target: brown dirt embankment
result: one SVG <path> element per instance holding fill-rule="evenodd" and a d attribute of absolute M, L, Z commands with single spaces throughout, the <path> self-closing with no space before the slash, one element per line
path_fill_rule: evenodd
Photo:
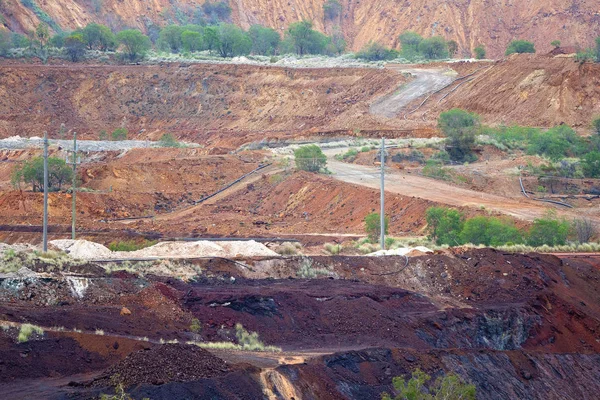
<path fill-rule="evenodd" d="M 244 143 L 272 138 L 289 138 L 323 134 L 349 135 L 356 130 L 370 132 L 387 127 L 368 116 L 368 105 L 374 98 L 396 87 L 406 79 L 398 72 L 379 69 L 337 68 L 325 69 L 301 69 L 214 64 L 133 66 L 102 66 L 67 64 L 51 66 L 31 65 L 0 65 L 0 137 L 15 136 L 42 136 L 45 129 L 55 138 L 62 122 L 69 131 L 77 131 L 83 139 L 97 139 L 102 129 L 109 133 L 120 126 L 128 129 L 130 139 L 159 139 L 162 134 L 171 133 L 180 138 L 200 143 L 210 148 L 223 147 L 234 149 Z"/>
<path fill-rule="evenodd" d="M 438 104 L 438 96 L 425 107 L 429 115 L 436 116 L 442 111 L 457 107 L 483 115 L 485 123 L 500 124 L 514 124 L 549 127 L 564 123 L 587 131 L 592 118 L 600 112 L 600 104 L 597 100 L 600 96 L 600 65 L 591 63 L 583 64 L 576 63 L 573 58 L 554 58 L 550 56 L 541 56 L 525 54 L 513 56 L 477 73 L 474 79 L 464 84 Z"/>

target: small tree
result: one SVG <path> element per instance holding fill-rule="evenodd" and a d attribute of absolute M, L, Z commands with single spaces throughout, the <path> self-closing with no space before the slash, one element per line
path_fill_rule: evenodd
<path fill-rule="evenodd" d="M 252 47 L 252 42 L 247 33 L 237 26 L 233 24 L 220 24 L 218 31 L 219 35 L 218 50 L 221 57 L 230 57 L 250 54 Z"/>
<path fill-rule="evenodd" d="M 529 231 L 527 242 L 530 246 L 540 246 L 545 245 L 552 246 L 563 245 L 565 244 L 571 228 L 570 224 L 566 221 L 562 220 L 558 220 L 553 212 L 548 212 L 546 216 L 542 218 L 535 219 L 534 222 Z"/>
<path fill-rule="evenodd" d="M 454 57 L 456 54 L 458 50 L 458 44 L 455 40 L 451 40 L 447 42 L 447 47 L 450 57 Z"/>
<path fill-rule="evenodd" d="M 463 228 L 464 220 L 463 214 L 456 210 L 443 207 L 431 207 L 426 210 L 426 216 L 427 226 L 431 240 L 433 240 L 439 245 L 445 244 L 453 246 L 460 245 L 461 243 L 460 235 Z"/>
<path fill-rule="evenodd" d="M 464 383 L 456 374 L 448 374 L 439 378 L 427 389 L 426 384 L 431 380 L 431 376 L 417 368 L 412 374 L 411 379 L 407 381 L 401 377 L 397 377 L 393 378 L 392 383 L 397 394 L 393 398 L 387 393 L 382 393 L 381 400 L 476 400 L 476 386 Z"/>
<path fill-rule="evenodd" d="M 577 241 L 580 243 L 588 243 L 594 237 L 596 233 L 596 229 L 593 223 L 588 219 L 581 218 L 573 220 L 573 230 L 577 237 Z"/>
<path fill-rule="evenodd" d="M 485 59 L 486 55 L 486 51 L 484 46 L 482 45 L 478 45 L 480 46 L 475 47 L 474 51 L 475 53 L 475 58 L 478 59 Z"/>
<path fill-rule="evenodd" d="M 312 172 L 318 172 L 322 169 L 326 167 L 327 159 L 319 146 L 313 144 L 311 145 L 302 146 L 294 151 L 296 167 L 301 170 Z"/>
<path fill-rule="evenodd" d="M 191 31 L 187 30 L 182 33 L 181 36 L 182 45 L 184 50 L 190 52 L 194 52 L 202 50 L 204 44 L 203 37 L 201 33 L 195 31 Z"/>
<path fill-rule="evenodd" d="M 173 135 L 169 133 L 166 133 L 161 136 L 159 143 L 160 147 L 178 147 L 182 146 L 180 144 Z"/>
<path fill-rule="evenodd" d="M 342 7 L 341 3 L 337 0 L 327 0 L 324 4 L 323 6 L 324 16 L 326 20 L 332 20 L 336 18 L 340 15 L 342 11 Z"/>
<path fill-rule="evenodd" d="M 115 36 L 111 30 L 106 26 L 95 23 L 91 23 L 76 33 L 81 33 L 84 42 L 89 50 L 97 49 L 102 51 L 106 51 L 114 48 L 117 44 Z"/>
<path fill-rule="evenodd" d="M 525 40 L 515 40 L 510 42 L 505 53 L 506 56 L 516 53 L 535 53 L 536 51 L 533 43 Z"/>
<path fill-rule="evenodd" d="M 379 213 L 371 213 L 366 216 L 364 220 L 365 224 L 365 231 L 368 237 L 371 242 L 376 243 L 380 240 L 381 228 L 381 218 Z M 387 236 L 388 232 L 389 222 L 389 217 L 385 216 L 384 223 L 384 232 Z"/>
<path fill-rule="evenodd" d="M 381 44 L 374 42 L 370 42 L 361 49 L 356 55 L 357 58 L 373 61 L 390 60 L 395 58 L 399 55 L 397 51 L 386 47 Z"/>
<path fill-rule="evenodd" d="M 452 160 L 461 162 L 466 161 L 470 162 L 476 159 L 475 155 L 473 154 L 472 149 L 475 143 L 475 135 L 479 126 L 479 116 L 460 109 L 452 109 L 448 111 L 441 113 L 438 122 L 438 126 L 442 132 L 446 135 L 446 150 Z"/>
<path fill-rule="evenodd" d="M 150 50 L 151 46 L 150 39 L 138 30 L 132 29 L 124 30 L 118 33 L 117 38 L 118 42 L 123 46 L 125 58 L 128 58 L 132 62 L 145 57 L 146 53 Z"/>
<path fill-rule="evenodd" d="M 582 166 L 583 172 L 585 177 L 592 178 L 596 178 L 600 177 L 600 152 L 596 151 L 593 151 L 586 154 L 583 158 L 582 162 Z"/>
<path fill-rule="evenodd" d="M 11 182 L 16 187 L 20 187 L 21 182 L 31 183 L 33 192 L 39 192 L 43 191 L 44 177 L 44 161 L 42 157 L 36 157 L 15 168 L 11 175 Z M 72 170 L 63 159 L 55 157 L 48 157 L 48 183 L 50 191 L 61 190 L 63 184 L 72 179 Z"/>
<path fill-rule="evenodd" d="M 168 25 L 161 30 L 159 34 L 159 38 L 157 44 L 160 49 L 174 53 L 178 53 L 182 49 L 183 45 L 182 40 L 182 35 L 184 31 L 183 27 L 176 25 Z"/>
<path fill-rule="evenodd" d="M 111 135 L 111 139 L 114 141 L 119 141 L 126 140 L 127 138 L 128 133 L 127 129 L 123 128 L 118 128 L 114 130 Z"/>
<path fill-rule="evenodd" d="M 300 55 L 311 54 L 323 54 L 325 51 L 331 39 L 321 33 L 314 30 L 312 22 L 308 21 L 299 21 L 301 22 L 291 23 L 286 32 L 284 42 L 290 50 Z"/>
<path fill-rule="evenodd" d="M 86 46 L 84 42 L 83 38 L 81 34 L 72 34 L 65 39 L 64 45 L 65 51 L 68 56 L 71 60 L 71 61 L 76 62 L 80 60 L 85 54 L 85 48 Z"/>
<path fill-rule="evenodd" d="M 551 46 L 556 47 L 554 48 L 559 48 L 561 45 L 561 41 L 559 40 L 555 40 L 551 42 Z"/>
<path fill-rule="evenodd" d="M 252 42 L 252 54 L 269 55 L 273 55 L 277 52 L 281 39 L 279 33 L 273 29 L 259 25 L 252 25 L 248 32 Z"/>
<path fill-rule="evenodd" d="M 204 46 L 208 51 L 212 53 L 218 49 L 219 45 L 219 36 L 218 27 L 214 26 L 207 26 L 204 30 Z"/>
<path fill-rule="evenodd" d="M 39 43 L 41 48 L 45 48 L 47 45 L 50 38 L 49 28 L 47 24 L 43 22 L 42 22 L 36 26 L 35 36 Z"/>
<path fill-rule="evenodd" d="M 441 59 L 448 58 L 449 54 L 447 44 L 443 37 L 439 36 L 422 40 L 419 44 L 418 47 L 419 52 L 427 59 Z"/>
<path fill-rule="evenodd" d="M 596 62 L 600 62 L 600 37 L 597 37 L 595 40 L 596 45 L 595 52 L 596 53 L 595 56 Z"/>
<path fill-rule="evenodd" d="M 488 246 L 498 246 L 510 243 L 515 244 L 522 243 L 523 240 L 521 232 L 512 223 L 503 221 L 497 218 L 482 216 L 478 216 L 469 219 L 465 222 L 460 236 L 462 243 L 471 243 L 477 245 L 482 244 Z"/>
<path fill-rule="evenodd" d="M 63 48 L 65 44 L 65 40 L 69 35 L 63 32 L 60 32 L 54 35 L 53 35 L 49 41 L 49 46 L 55 48 Z"/>
<path fill-rule="evenodd" d="M 412 31 L 406 31 L 399 36 L 399 40 L 401 44 L 401 49 L 400 56 L 409 60 L 410 60 L 416 57 L 419 53 L 419 45 L 423 40 L 422 36 Z"/>

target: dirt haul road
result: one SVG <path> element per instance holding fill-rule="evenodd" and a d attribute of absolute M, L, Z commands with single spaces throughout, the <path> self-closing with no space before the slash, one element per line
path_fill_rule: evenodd
<path fill-rule="evenodd" d="M 457 74 L 454 70 L 434 69 L 406 69 L 391 67 L 390 68 L 406 74 L 410 74 L 415 78 L 410 82 L 402 85 L 393 93 L 383 96 L 371 105 L 370 110 L 372 114 L 384 116 L 388 118 L 393 118 L 397 116 L 403 108 L 416 99 L 427 94 L 432 93 L 443 88 L 451 83 L 455 78 Z"/>
<path fill-rule="evenodd" d="M 530 221 L 543 216 L 551 206 L 543 203 L 523 198 L 509 198 L 456 187 L 440 181 L 410 174 L 393 171 L 386 169 L 385 190 L 389 192 L 416 197 L 455 207 L 484 207 L 488 210 L 495 211 L 521 220 Z M 380 188 L 380 168 L 344 163 L 329 157 L 327 167 L 332 173 L 332 177 L 339 180 L 372 188 Z M 588 210 L 569 211 L 562 209 L 556 209 L 558 215 L 570 220 L 584 217 L 600 224 L 600 216 L 590 214 Z"/>

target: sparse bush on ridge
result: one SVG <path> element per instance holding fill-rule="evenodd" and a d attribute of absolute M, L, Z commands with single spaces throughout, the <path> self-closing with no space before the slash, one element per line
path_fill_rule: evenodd
<path fill-rule="evenodd" d="M 338 244 L 326 243 L 324 246 L 325 251 L 332 255 L 336 255 L 340 254 L 343 248 L 340 244 Z"/>
<path fill-rule="evenodd" d="M 445 399 L 450 400 L 476 400 L 476 389 L 475 385 L 464 383 L 461 378 L 452 373 L 440 377 L 432 384 L 427 387 L 427 383 L 431 380 L 431 376 L 417 368 L 412 374 L 411 379 L 407 381 L 402 377 L 395 377 L 392 381 L 396 394 L 395 398 L 389 394 L 384 392 L 381 397 L 382 400 L 441 400 Z"/>
<path fill-rule="evenodd" d="M 505 53 L 506 56 L 516 53 L 535 53 L 536 51 L 533 43 L 525 40 L 512 40 L 509 44 Z"/>
<path fill-rule="evenodd" d="M 306 279 L 313 279 L 320 275 L 331 275 L 331 271 L 321 268 L 314 268 L 312 259 L 307 257 L 303 257 L 298 269 L 296 273 L 299 278 Z"/>
<path fill-rule="evenodd" d="M 23 343 L 28 341 L 32 334 L 37 333 L 35 334 L 43 335 L 44 331 L 41 327 L 34 325 L 26 323 L 26 324 L 21 325 L 20 330 L 18 335 L 18 339 L 17 339 L 19 343 Z"/>
<path fill-rule="evenodd" d="M 302 146 L 294 151 L 295 162 L 298 169 L 310 172 L 318 172 L 326 167 L 327 159 L 319 146 L 312 144 L 310 145 Z"/>
<path fill-rule="evenodd" d="M 108 248 L 112 251 L 118 251 L 129 252 L 138 250 L 152 246 L 158 243 L 157 241 L 149 240 L 144 240 L 140 242 L 133 240 L 127 241 L 114 241 L 108 244 Z"/>

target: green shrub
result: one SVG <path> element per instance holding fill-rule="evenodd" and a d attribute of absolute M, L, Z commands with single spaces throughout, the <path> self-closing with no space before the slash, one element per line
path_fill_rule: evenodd
<path fill-rule="evenodd" d="M 149 38 L 136 29 L 128 29 L 119 32 L 116 37 L 117 41 L 121 44 L 124 50 L 123 56 L 131 62 L 133 62 L 144 58 L 151 47 L 151 42 Z"/>
<path fill-rule="evenodd" d="M 586 49 L 578 50 L 575 56 L 575 61 L 581 64 L 583 64 L 587 62 L 594 62 L 596 57 L 595 52 L 593 49 L 588 48 Z"/>
<path fill-rule="evenodd" d="M 331 41 L 331 38 L 313 29 L 313 25 L 312 22 L 306 20 L 290 24 L 285 34 L 282 44 L 284 51 L 293 52 L 300 55 L 311 54 L 325 54 L 328 47 Z"/>
<path fill-rule="evenodd" d="M 224 58 L 228 57 L 232 57 L 249 54 L 252 49 L 252 41 L 249 35 L 235 24 L 225 24 L 223 23 L 218 26 L 218 36 L 217 49 L 220 56 Z"/>
<path fill-rule="evenodd" d="M 476 59 L 485 59 L 486 55 L 486 51 L 484 47 L 485 46 L 480 45 L 474 48 L 475 56 Z"/>
<path fill-rule="evenodd" d="M 106 26 L 95 23 L 89 23 L 85 28 L 81 29 L 76 32 L 82 35 L 83 40 L 89 50 L 96 49 L 102 51 L 113 50 L 117 45 L 117 39 L 110 29 Z"/>
<path fill-rule="evenodd" d="M 376 42 L 370 42 L 362 48 L 356 55 L 357 58 L 366 60 L 371 61 L 376 61 L 391 60 L 397 58 L 399 54 L 396 50 L 388 48 Z"/>
<path fill-rule="evenodd" d="M 159 146 L 162 147 L 175 147 L 173 148 L 181 147 L 181 145 L 172 134 L 168 133 L 164 133 L 161 137 L 159 141 Z"/>
<path fill-rule="evenodd" d="M 187 52 L 196 52 L 202 50 L 204 45 L 204 42 L 202 33 L 195 31 L 186 30 L 181 33 L 181 41 L 183 49 Z"/>
<path fill-rule="evenodd" d="M 199 333 L 201 331 L 202 327 L 200 322 L 199 319 L 195 318 L 192 319 L 192 320 L 189 328 L 191 332 L 195 333 Z"/>
<path fill-rule="evenodd" d="M 123 128 L 118 128 L 113 131 L 111 135 L 111 139 L 114 141 L 120 141 L 127 140 L 128 133 L 127 129 Z"/>
<path fill-rule="evenodd" d="M 479 124 L 479 116 L 460 109 L 452 109 L 448 111 L 441 113 L 438 120 L 438 127 L 446 136 L 446 150 L 453 161 L 464 162 L 464 161 L 471 162 L 477 159 L 472 150 L 475 143 L 475 136 L 478 132 Z"/>
<path fill-rule="evenodd" d="M 252 25 L 248 32 L 252 42 L 252 54 L 269 55 L 273 55 L 277 53 L 281 40 L 279 33 L 273 29 L 259 25 Z M 276 62 L 277 60 L 275 57 L 275 61 L 270 62 Z"/>
<path fill-rule="evenodd" d="M 475 245 L 497 246 L 504 245 L 508 243 L 519 244 L 523 242 L 522 232 L 511 223 L 492 217 L 478 216 L 466 220 L 460 235 L 461 243 L 471 243 Z"/>
<path fill-rule="evenodd" d="M 313 279 L 320 275 L 331 275 L 331 272 L 326 269 L 320 268 L 314 268 L 312 259 L 307 257 L 303 257 L 298 269 L 296 273 L 299 278 L 306 279 Z"/>
<path fill-rule="evenodd" d="M 353 162 L 356 158 L 359 152 L 355 149 L 349 149 L 346 153 L 340 154 L 334 157 L 340 161 Z"/>
<path fill-rule="evenodd" d="M 588 145 L 573 129 L 566 125 L 558 125 L 541 134 L 533 135 L 530 139 L 530 143 L 527 148 L 527 153 L 533 155 L 545 155 L 555 162 L 566 157 L 575 157 L 584 154 L 588 151 Z"/>
<path fill-rule="evenodd" d="M 144 240 L 140 242 L 133 240 L 127 241 L 114 241 L 108 244 L 108 248 L 112 251 L 120 251 L 129 252 L 138 250 L 155 245 L 158 241 Z"/>
<path fill-rule="evenodd" d="M 410 61 L 411 61 L 420 56 L 419 49 L 419 44 L 424 40 L 421 36 L 415 32 L 410 31 L 406 31 L 399 36 L 399 40 L 401 44 L 400 58 L 401 57 Z"/>
<path fill-rule="evenodd" d="M 365 224 L 365 231 L 368 237 L 371 242 L 376 243 L 379 241 L 381 233 L 381 218 L 379 213 L 371 213 L 366 216 L 364 220 Z M 389 217 L 385 216 L 384 221 L 384 234 L 387 235 L 389 226 Z"/>
<path fill-rule="evenodd" d="M 582 167 L 584 176 L 590 178 L 596 178 L 600 177 L 600 151 L 592 151 L 584 156 L 582 160 Z"/>
<path fill-rule="evenodd" d="M 436 36 L 422 40 L 418 46 L 418 50 L 425 58 L 430 60 L 441 59 L 445 59 L 449 57 L 448 45 L 444 38 L 440 36 Z"/>
<path fill-rule="evenodd" d="M 516 53 L 536 53 L 535 48 L 533 43 L 525 40 L 515 40 L 510 42 L 505 53 L 506 56 Z"/>
<path fill-rule="evenodd" d="M 557 219 L 553 213 L 550 213 L 543 218 L 535 219 L 533 224 L 529 230 L 527 238 L 527 244 L 536 247 L 544 245 L 553 246 L 564 245 L 566 242 L 571 229 L 570 224 L 566 221 Z"/>
<path fill-rule="evenodd" d="M 21 325 L 20 330 L 18 336 L 18 342 L 21 343 L 27 342 L 32 334 L 35 333 L 40 334 L 38 335 L 43 335 L 44 331 L 41 327 L 35 325 L 29 324 L 25 324 Z"/>
<path fill-rule="evenodd" d="M 325 251 L 332 255 L 339 255 L 342 250 L 342 246 L 339 244 L 326 243 L 324 246 Z"/>
<path fill-rule="evenodd" d="M 72 62 L 76 62 L 80 60 L 84 57 L 85 53 L 85 43 L 82 35 L 78 33 L 74 33 L 65 38 L 64 45 L 65 51 L 68 56 Z"/>
<path fill-rule="evenodd" d="M 318 172 L 326 167 L 327 161 L 326 157 L 319 146 L 312 144 L 310 145 L 302 146 L 294 151 L 295 162 L 298 169 L 310 172 Z"/>
<path fill-rule="evenodd" d="M 432 378 L 420 369 L 416 369 L 412 374 L 411 379 L 407 381 L 401 377 L 395 377 L 392 382 L 397 395 L 393 397 L 387 393 L 382 393 L 381 400 L 476 400 L 476 386 L 464 383 L 456 374 L 448 374 L 443 377 L 438 378 L 428 389 L 426 385 Z"/>
<path fill-rule="evenodd" d="M 443 167 L 441 163 L 435 160 L 431 159 L 428 160 L 423 168 L 422 173 L 424 176 L 440 180 L 444 180 L 448 181 L 452 179 L 452 178 L 448 169 Z"/>
<path fill-rule="evenodd" d="M 42 192 L 44 183 L 44 162 L 43 157 L 37 157 L 25 162 L 20 166 L 15 167 L 11 174 L 11 183 L 16 187 L 20 187 L 20 182 L 31 183 L 33 192 Z M 48 157 L 48 181 L 49 191 L 60 191 L 65 183 L 71 181 L 73 174 L 72 170 L 62 158 L 52 157 Z"/>
<path fill-rule="evenodd" d="M 298 247 L 294 244 L 290 242 L 284 242 L 275 248 L 274 251 L 281 255 L 297 255 L 299 252 L 299 247 Z"/>
<path fill-rule="evenodd" d="M 431 207 L 426 210 L 426 215 L 427 227 L 430 239 L 434 241 L 439 245 L 446 244 L 452 246 L 461 245 L 461 234 L 464 223 L 464 215 L 456 210 L 443 207 Z"/>
<path fill-rule="evenodd" d="M 443 164 L 449 164 L 451 161 L 450 157 L 447 151 L 443 150 L 442 150 L 433 154 L 430 159 L 438 163 Z"/>

